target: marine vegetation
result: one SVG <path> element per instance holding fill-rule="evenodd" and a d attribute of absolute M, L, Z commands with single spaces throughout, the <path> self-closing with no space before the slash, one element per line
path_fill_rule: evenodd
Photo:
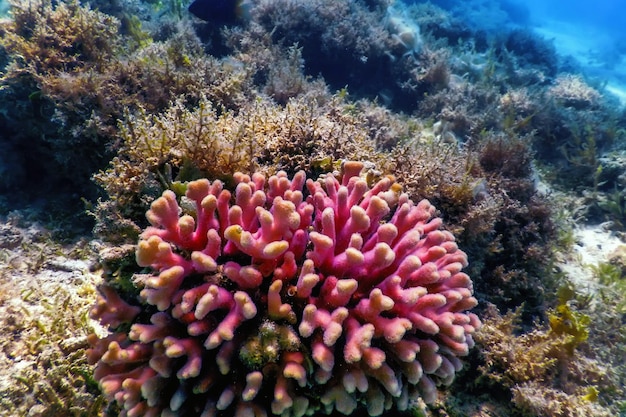
<path fill-rule="evenodd" d="M 482 392 L 486 389 L 497 392 L 491 397 L 502 401 L 512 401 L 515 410 L 506 411 L 494 402 L 500 410 L 500 415 L 561 417 L 578 416 L 613 416 L 616 411 L 607 406 L 615 394 L 623 390 L 620 380 L 612 370 L 611 365 L 599 357 L 588 357 L 586 352 L 590 326 L 590 317 L 564 302 L 548 313 L 549 321 L 547 326 L 541 326 L 529 332 L 519 333 L 520 311 L 515 311 L 503 316 L 492 310 L 485 318 L 484 325 L 477 337 L 483 363 L 478 370 L 479 374 L 474 392 Z"/>
<path fill-rule="evenodd" d="M 94 329 L 88 315 L 95 296 L 95 289 L 87 262 L 83 260 L 85 254 L 92 253 L 84 241 L 72 246 L 72 252 L 61 244 L 50 231 L 35 223 L 24 229 L 27 220 L 14 213 L 0 228 L 0 326 L 3 336 L 0 342 L 0 363 L 2 377 L 0 381 L 0 416 L 36 415 L 43 417 L 65 416 L 72 417 L 95 417 L 101 415 L 105 402 L 86 357 L 87 337 Z"/>
<path fill-rule="evenodd" d="M 273 173 L 281 169 L 291 174 L 301 170 L 318 175 L 335 166 L 337 161 L 347 158 L 368 160 L 380 168 L 385 165 L 382 154 L 376 152 L 366 129 L 368 121 L 361 115 L 348 113 L 346 104 L 340 96 L 326 98 L 327 102 L 321 103 L 312 96 L 290 101 L 286 106 L 279 106 L 269 100 L 259 97 L 236 112 L 217 107 L 205 96 L 194 110 L 188 110 L 182 101 L 177 101 L 158 117 L 141 112 L 127 118 L 120 131 L 121 142 L 119 156 L 112 160 L 108 169 L 94 177 L 112 199 L 96 206 L 95 213 L 98 220 L 97 232 L 119 241 L 137 235 L 146 206 L 165 190 L 170 189 L 177 183 L 204 177 L 217 178 L 232 184 L 234 173 L 238 171 L 251 173 L 260 168 Z"/>
<path fill-rule="evenodd" d="M 80 189 L 83 198 L 95 199 L 98 194 L 90 179 L 91 175 L 102 169 L 115 154 L 119 119 L 140 109 L 150 112 L 161 112 L 174 100 L 183 100 L 190 105 L 197 104 L 201 97 L 208 97 L 228 108 L 235 108 L 246 100 L 251 75 L 242 67 L 223 63 L 205 54 L 201 42 L 189 26 L 182 25 L 164 41 L 153 41 L 150 36 L 137 39 L 135 18 L 124 16 L 117 18 L 75 1 L 65 2 L 43 1 L 39 7 L 31 7 L 28 3 L 17 0 L 12 5 L 12 20 L 0 23 L 0 45 L 8 54 L 10 60 L 0 79 L 0 97 L 6 106 L 1 115 L 3 125 L 2 142 L 3 154 L 11 154 L 14 158 L 1 161 L 11 168 L 12 176 L 3 176 L 0 187 L 20 194 L 34 192 L 30 187 L 33 177 L 42 176 L 50 178 L 50 186 L 59 189 L 58 196 L 69 194 L 68 190 Z"/>

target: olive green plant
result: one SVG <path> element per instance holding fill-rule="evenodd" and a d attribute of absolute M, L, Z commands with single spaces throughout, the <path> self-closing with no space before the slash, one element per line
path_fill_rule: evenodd
<path fill-rule="evenodd" d="M 600 296 L 604 299 L 611 299 L 611 302 L 615 304 L 615 308 L 619 314 L 626 314 L 626 276 L 621 266 L 608 262 L 599 262 L 598 264 L 589 266 L 594 276 L 601 285 L 599 290 Z"/>

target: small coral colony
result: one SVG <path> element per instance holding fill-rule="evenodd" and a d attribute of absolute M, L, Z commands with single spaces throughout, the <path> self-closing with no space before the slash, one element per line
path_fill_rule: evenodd
<path fill-rule="evenodd" d="M 91 316 L 118 330 L 101 340 L 93 336 L 90 361 L 97 362 L 95 374 L 107 396 L 116 399 L 130 415 L 212 415 L 233 408 L 235 416 L 272 414 L 301 416 L 313 412 L 350 414 L 365 404 L 370 415 L 380 415 L 389 403 L 405 411 L 417 396 L 433 403 L 437 384 L 450 384 L 473 343 L 471 334 L 481 325 L 476 315 L 465 312 L 477 304 L 469 277 L 460 270 L 467 265 L 467 255 L 458 248 L 451 233 L 440 229 L 442 221 L 434 216 L 435 209 L 426 199 L 415 205 L 391 178 L 385 177 L 370 186 L 360 175 L 362 163 L 345 162 L 338 178 L 330 174 L 320 181 L 307 180 L 302 170 L 291 179 L 283 171 L 267 179 L 258 172 L 251 177 L 237 172 L 234 196 L 220 181 L 196 180 L 186 184 L 185 201 L 191 203 L 189 214 L 183 214 L 174 192 L 168 190 L 153 203 L 147 215 L 152 225 L 143 232 L 137 250 L 137 262 L 155 272 L 136 277 L 142 288 L 135 307 L 123 301 L 112 286 L 105 285 Z"/>
<path fill-rule="evenodd" d="M 73 415 L 243 417 L 337 415 L 500 416 L 613 416 L 626 414 L 623 313 L 626 298 L 622 273 L 603 275 L 594 294 L 577 287 L 557 264 L 572 246 L 572 218 L 608 222 L 615 235 L 624 234 L 623 176 L 626 117 L 614 100 L 557 55 L 551 43 L 524 29 L 514 28 L 491 33 L 462 20 L 463 4 L 446 11 L 427 1 L 408 5 L 384 0 L 256 0 L 88 2 L 11 0 L 8 17 L 0 21 L 2 119 L 8 133 L 2 139 L 1 168 L 15 173 L 1 180 L 2 192 L 27 192 L 33 176 L 20 167 L 41 159 L 36 174 L 50 177 L 50 186 L 69 205 L 79 189 L 96 221 L 91 238 L 101 241 L 101 279 L 89 315 L 94 321 L 80 360 L 88 362 L 92 405 Z M 553 190 L 550 199 L 538 190 L 538 177 Z M 47 409 L 53 416 L 64 410 L 59 401 Z"/>

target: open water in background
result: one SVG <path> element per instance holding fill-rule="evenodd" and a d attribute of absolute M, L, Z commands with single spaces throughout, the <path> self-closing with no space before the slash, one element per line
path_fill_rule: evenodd
<path fill-rule="evenodd" d="M 534 31 L 553 43 L 562 59 L 573 58 L 580 66 L 580 72 L 597 85 L 604 86 L 605 92 L 612 93 L 626 106 L 626 0 L 530 0 L 524 1 L 506 0 L 432 0 L 430 2 L 450 11 L 475 29 L 484 29 L 491 32 L 506 31 L 513 27 L 525 27 Z M 407 0 L 404 3 L 420 3 L 423 1 Z"/>

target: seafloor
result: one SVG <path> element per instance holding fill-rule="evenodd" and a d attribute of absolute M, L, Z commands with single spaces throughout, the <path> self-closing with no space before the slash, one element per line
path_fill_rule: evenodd
<path fill-rule="evenodd" d="M 493 2 L 483 2 L 491 26 L 481 27 L 460 19 L 462 5 L 452 12 L 422 1 L 406 7 L 383 0 L 252 0 L 244 15 L 228 21 L 202 21 L 189 14 L 183 1 L 86 1 L 11 0 L 8 13 L 0 22 L 0 416 L 127 416 L 103 393 L 87 357 L 91 333 L 104 337 L 107 330 L 89 316 L 102 281 L 122 283 L 123 276 L 141 272 L 133 255 L 150 204 L 167 188 L 180 193 L 187 181 L 200 178 L 221 179 L 227 188 L 235 184 L 235 172 L 274 174 L 282 170 L 291 176 L 302 169 L 310 179 L 336 171 L 346 159 L 365 162 L 368 182 L 391 175 L 414 202 L 428 198 L 466 256 L 478 306 L 473 309 L 484 325 L 474 334 L 475 343 L 452 384 L 438 387 L 435 401 L 427 405 L 417 399 L 407 415 L 487 417 L 626 416 L 626 110 L 600 79 L 587 76 L 577 60 L 559 53 L 552 42 L 525 27 Z M 392 400 L 385 414 L 394 415 Z M 119 287 L 125 295 L 137 290 Z M 366 415 L 361 407 L 353 415 Z"/>

